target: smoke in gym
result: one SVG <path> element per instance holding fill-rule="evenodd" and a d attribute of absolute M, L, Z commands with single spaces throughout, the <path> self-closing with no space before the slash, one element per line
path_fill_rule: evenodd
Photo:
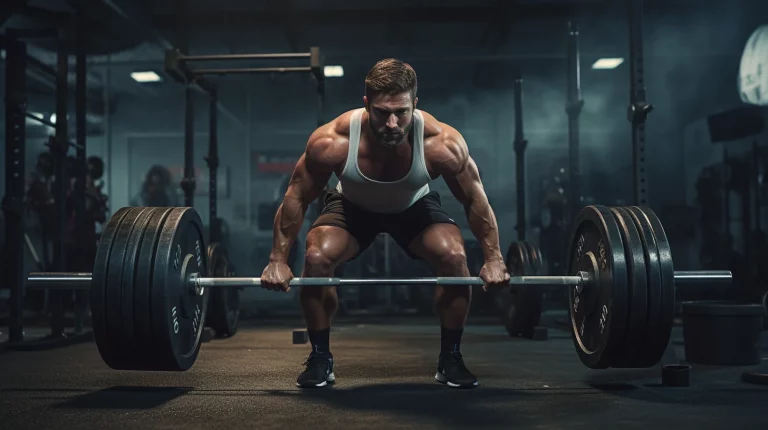
<path fill-rule="evenodd" d="M 1 166 L 0 185 L 0 429 L 322 428 L 558 428 L 754 429 L 768 423 L 768 187 L 768 3 L 761 0 L 391 0 L 387 2 L 326 0 L 3 0 L 0 9 Z"/>

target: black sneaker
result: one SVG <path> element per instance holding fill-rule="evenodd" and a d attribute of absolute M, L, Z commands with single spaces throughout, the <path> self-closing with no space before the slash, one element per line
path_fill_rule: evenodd
<path fill-rule="evenodd" d="M 438 368 L 434 378 L 439 382 L 454 388 L 473 388 L 478 386 L 477 378 L 468 370 L 464 363 L 461 353 L 457 352 L 451 352 L 441 353 L 438 362 Z"/>
<path fill-rule="evenodd" d="M 307 388 L 322 387 L 335 382 L 335 376 L 333 370 L 333 357 L 329 354 L 317 354 L 313 351 L 304 363 L 306 367 L 305 371 L 300 374 L 296 383 L 297 387 Z"/>

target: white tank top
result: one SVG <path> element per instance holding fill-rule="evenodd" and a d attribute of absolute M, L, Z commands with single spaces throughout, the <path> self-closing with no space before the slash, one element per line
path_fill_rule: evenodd
<path fill-rule="evenodd" d="M 399 180 L 386 182 L 373 180 L 365 177 L 359 169 L 358 156 L 360 142 L 362 119 L 365 109 L 361 108 L 352 113 L 350 123 L 350 132 L 348 156 L 337 185 L 336 190 L 348 200 L 354 204 L 370 212 L 383 213 L 400 213 L 431 191 L 428 184 L 432 180 L 427 169 L 424 156 L 424 121 L 420 110 L 414 110 L 413 141 L 413 151 L 411 168 L 407 174 Z"/>

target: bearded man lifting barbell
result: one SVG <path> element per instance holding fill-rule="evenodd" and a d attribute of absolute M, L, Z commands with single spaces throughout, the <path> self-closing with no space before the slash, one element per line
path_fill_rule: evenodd
<path fill-rule="evenodd" d="M 326 195 L 324 209 L 308 233 L 303 277 L 332 277 L 337 265 L 355 258 L 370 245 L 379 233 L 388 233 L 410 257 L 428 261 L 441 277 L 469 277 L 462 235 L 457 225 L 442 208 L 439 194 L 428 186 L 430 182 L 442 176 L 452 193 L 464 206 L 471 229 L 483 248 L 484 264 L 479 275 L 485 283 L 483 288 L 508 286 L 510 278 L 500 249 L 497 223 L 464 138 L 456 129 L 417 109 L 417 76 L 412 66 L 395 59 L 386 59 L 377 62 L 367 75 L 363 108 L 346 112 L 316 130 L 310 137 L 304 153 L 299 159 L 283 201 L 275 217 L 273 247 L 269 262 L 261 277 L 261 287 L 269 289 L 287 291 L 293 275 L 286 262 L 309 205 L 317 198 L 333 173 L 340 179 L 337 188 Z M 470 286 L 452 286 L 436 285 L 434 303 L 441 323 L 441 347 L 435 379 L 452 387 L 477 387 L 477 379 L 465 366 L 460 350 L 460 343 L 471 300 Z M 333 359 L 329 346 L 330 325 L 338 306 L 336 287 L 302 288 L 300 298 L 312 347 L 305 369 L 296 380 L 299 387 L 321 387 L 334 382 Z"/>

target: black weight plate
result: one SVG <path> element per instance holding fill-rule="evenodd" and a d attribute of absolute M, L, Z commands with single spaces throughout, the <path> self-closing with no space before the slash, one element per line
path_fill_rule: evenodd
<path fill-rule="evenodd" d="M 119 352 L 109 333 L 106 319 L 108 314 L 106 302 L 107 289 L 109 285 L 107 281 L 114 240 L 123 218 L 134 208 L 126 207 L 118 210 L 107 222 L 99 239 L 92 276 L 90 295 L 90 301 L 93 330 L 97 348 L 102 358 L 108 365 L 115 362 Z"/>
<path fill-rule="evenodd" d="M 124 269 L 126 265 L 131 265 L 133 262 L 128 254 L 130 237 L 137 225 L 137 221 L 146 208 L 140 207 L 133 207 L 124 217 L 113 238 L 106 280 L 107 286 L 105 293 L 106 315 L 106 328 L 108 335 L 118 354 L 112 357 L 110 361 L 105 361 L 111 368 L 120 370 L 125 368 L 131 359 L 125 355 L 124 340 L 121 336 L 122 330 L 123 295 L 122 291 L 124 278 L 126 274 Z"/>
<path fill-rule="evenodd" d="M 145 350 L 137 341 L 135 334 L 135 323 L 134 318 L 135 308 L 141 304 L 137 303 L 134 286 L 140 275 L 137 271 L 140 248 L 149 222 L 155 208 L 144 207 L 130 213 L 138 212 L 134 222 L 134 226 L 125 245 L 126 249 L 123 262 L 121 287 L 119 291 L 122 310 L 118 313 L 119 323 L 116 327 L 116 335 L 120 342 L 121 352 L 121 369 L 127 370 L 142 369 L 140 365 L 141 351 Z M 109 292 L 117 294 L 118 289 L 114 288 Z"/>
<path fill-rule="evenodd" d="M 675 296 L 674 273 L 674 269 L 670 244 L 662 225 L 661 222 L 653 210 L 647 207 L 638 207 L 645 215 L 651 226 L 657 246 L 661 276 L 661 284 L 662 288 L 661 297 L 662 308 L 658 342 L 661 350 L 659 360 L 668 346 L 674 319 Z"/>
<path fill-rule="evenodd" d="M 622 207 L 610 208 L 614 214 L 622 235 L 629 277 L 629 291 L 627 322 L 627 334 L 622 354 L 618 354 L 612 359 L 611 367 L 618 367 L 629 368 L 642 367 L 642 352 L 648 337 L 647 328 L 647 302 L 648 298 L 647 285 L 647 270 L 645 266 L 645 254 L 640 235 L 630 214 Z"/>
<path fill-rule="evenodd" d="M 569 308 L 574 344 L 580 359 L 585 366 L 595 369 L 600 369 L 610 367 L 614 354 L 620 354 L 626 332 L 628 299 L 628 277 L 624 247 L 618 225 L 611 211 L 604 206 L 592 205 L 582 209 L 576 218 L 572 232 L 568 260 L 568 274 L 574 276 L 583 271 L 591 274 L 593 281 L 582 285 L 581 291 L 576 287 L 571 288 L 569 294 Z"/>
<path fill-rule="evenodd" d="M 200 349 L 200 340 L 207 310 L 209 288 L 204 289 L 204 295 L 196 295 L 188 278 L 194 273 L 201 274 L 208 273 L 203 224 L 197 212 L 191 208 L 173 208 L 164 223 L 162 229 L 156 252 L 151 289 L 152 324 L 157 348 L 157 370 L 187 370 L 194 364 Z"/>
<path fill-rule="evenodd" d="M 143 232 L 136 262 L 133 287 L 133 313 L 131 317 L 124 317 L 132 319 L 133 325 L 133 336 L 137 345 L 133 353 L 133 360 L 131 364 L 131 369 L 140 370 L 154 370 L 153 362 L 158 361 L 152 358 L 157 354 L 154 339 L 151 316 L 151 291 L 155 252 L 163 223 L 171 210 L 171 208 L 152 208 Z"/>
<path fill-rule="evenodd" d="M 113 356 L 107 363 L 111 368 L 122 370 L 130 366 L 131 357 L 126 354 L 126 347 L 125 340 L 122 336 L 123 323 L 122 318 L 125 298 L 123 293 L 124 281 L 130 286 L 133 282 L 132 275 L 132 268 L 135 262 L 131 250 L 130 240 L 136 229 L 140 227 L 141 215 L 148 209 L 143 207 L 133 207 L 124 217 L 113 238 L 106 280 L 107 286 L 105 292 L 106 314 L 106 329 L 109 337 L 115 348 L 117 355 Z"/>
<path fill-rule="evenodd" d="M 648 339 L 642 355 L 643 367 L 649 367 L 655 365 L 661 358 L 667 345 L 668 333 L 665 342 L 662 325 L 664 308 L 663 301 L 663 292 L 661 268 L 659 264 L 659 255 L 653 230 L 646 216 L 638 207 L 626 207 L 634 222 L 640 235 L 645 251 L 648 293 Z"/>
<path fill-rule="evenodd" d="M 533 274 L 536 275 L 540 274 L 542 269 L 542 260 L 540 250 L 534 245 L 526 241 L 521 242 L 524 244 L 528 251 L 528 255 L 530 262 L 530 264 L 533 270 Z"/>
<path fill-rule="evenodd" d="M 237 331 L 239 320 L 239 298 L 240 290 L 235 288 L 216 288 L 211 291 L 208 308 L 207 322 L 208 326 L 214 330 L 217 337 L 232 337 Z M 208 246 L 209 277 L 230 277 L 230 265 L 225 251 L 219 243 L 215 243 Z"/>
<path fill-rule="evenodd" d="M 539 324 L 542 310 L 543 293 L 541 289 L 535 288 L 515 288 L 511 287 L 501 290 L 502 299 L 501 303 L 502 319 L 506 329 L 510 336 L 516 337 L 533 338 L 535 327 Z M 536 274 L 531 262 L 531 258 L 528 248 L 524 242 L 512 242 L 507 252 L 506 259 L 506 265 L 511 276 L 531 276 Z"/>

